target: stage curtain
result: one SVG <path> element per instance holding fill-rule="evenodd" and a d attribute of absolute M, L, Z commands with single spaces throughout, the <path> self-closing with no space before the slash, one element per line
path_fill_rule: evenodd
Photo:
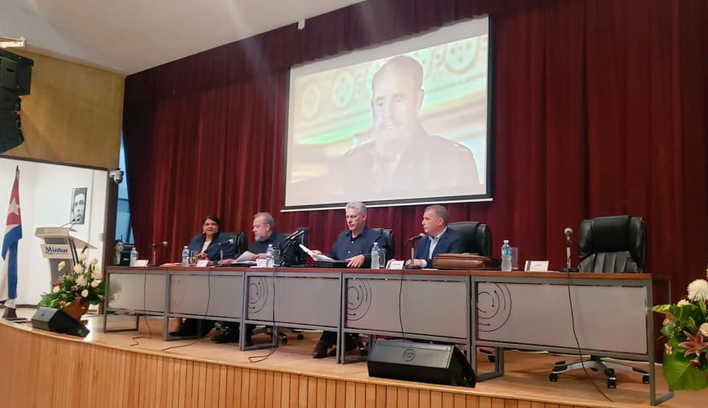
<path fill-rule="evenodd" d="M 229 44 L 127 77 L 124 122 L 133 223 L 138 247 L 145 254 L 152 242 L 167 240 L 171 244 L 166 258 L 177 259 L 182 246 L 199 230 L 202 217 L 210 213 L 222 217 L 226 230 L 250 232 L 251 215 L 259 211 L 272 211 L 283 231 L 299 226 L 310 226 L 312 248 L 327 249 L 344 226 L 343 210 L 282 212 L 283 182 L 289 68 L 293 65 L 422 32 L 480 14 L 492 15 L 494 38 L 494 201 L 448 205 L 452 221 L 477 220 L 488 223 L 493 232 L 495 254 L 504 238 L 520 248 L 521 259 L 549 259 L 555 268 L 564 266 L 563 227 L 577 227 L 583 218 L 624 213 L 644 217 L 648 226 L 648 271 L 672 278 L 674 298 L 682 295 L 689 280 L 703 276 L 708 262 L 708 192 L 706 125 L 708 7 L 704 0 L 587 0 L 567 1 L 371 0 L 308 20 L 304 31 L 293 24 L 244 41 Z M 370 208 L 369 226 L 394 228 L 397 256 L 402 259 L 410 250 L 404 239 L 419 232 L 424 206 Z"/>

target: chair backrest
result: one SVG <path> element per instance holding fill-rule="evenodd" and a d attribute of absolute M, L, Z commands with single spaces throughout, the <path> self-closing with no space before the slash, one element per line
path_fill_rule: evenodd
<path fill-rule="evenodd" d="M 394 234 L 392 230 L 393 229 L 377 228 L 372 228 L 372 230 L 377 231 L 379 231 L 388 242 L 389 244 L 389 248 L 391 248 L 391 250 L 395 250 Z M 392 259 L 394 258 L 394 254 L 392 253 L 390 254 L 386 254 L 386 259 Z"/>
<path fill-rule="evenodd" d="M 246 236 L 244 232 L 224 232 L 219 235 L 225 237 L 222 239 L 227 240 L 233 238 L 234 240 L 234 244 L 235 256 L 237 257 L 244 252 L 245 252 L 248 246 L 247 245 Z"/>
<path fill-rule="evenodd" d="M 627 215 L 609 216 L 583 220 L 580 225 L 579 235 L 580 261 L 579 268 L 581 272 L 612 272 L 616 273 L 635 272 L 643 272 L 645 263 L 646 251 L 646 230 L 644 220 L 640 217 L 635 217 Z"/>
<path fill-rule="evenodd" d="M 448 227 L 464 235 L 466 252 L 477 254 L 483 256 L 491 257 L 491 246 L 492 238 L 490 228 L 484 223 L 473 221 L 463 221 L 461 222 L 448 223 Z"/>

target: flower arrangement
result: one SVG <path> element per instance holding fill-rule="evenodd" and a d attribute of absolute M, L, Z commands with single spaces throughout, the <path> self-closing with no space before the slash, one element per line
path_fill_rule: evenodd
<path fill-rule="evenodd" d="M 669 386 L 674 390 L 698 390 L 708 387 L 708 316 L 707 312 L 708 292 L 708 281 L 699 278 L 688 285 L 688 298 L 680 300 L 677 304 L 658 305 L 653 307 L 654 311 L 666 315 L 661 332 L 666 338 L 663 365 L 663 373 Z"/>
<path fill-rule="evenodd" d="M 73 270 L 61 275 L 57 281 L 53 282 L 53 286 L 51 292 L 43 294 L 38 306 L 66 309 L 76 303 L 87 308 L 90 304 L 98 304 L 102 302 L 104 297 L 105 285 L 101 269 L 95 258 L 88 262 L 85 253 L 79 257 L 78 263 L 74 266 Z M 57 265 L 60 273 L 66 268 L 66 263 L 62 261 Z"/>

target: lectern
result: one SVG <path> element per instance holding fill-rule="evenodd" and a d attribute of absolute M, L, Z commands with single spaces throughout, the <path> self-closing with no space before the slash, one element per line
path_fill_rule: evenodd
<path fill-rule="evenodd" d="M 45 241 L 41 246 L 43 256 L 49 260 L 51 277 L 51 282 L 56 281 L 63 272 L 59 272 L 58 265 L 63 260 L 66 264 L 64 272 L 72 270 L 78 261 L 77 248 L 82 252 L 87 249 L 96 249 L 91 244 L 71 235 L 72 229 L 63 227 L 38 227 L 35 232 L 35 236 L 41 238 Z"/>

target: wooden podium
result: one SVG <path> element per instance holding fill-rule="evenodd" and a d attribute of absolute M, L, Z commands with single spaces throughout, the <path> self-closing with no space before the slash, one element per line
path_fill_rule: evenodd
<path fill-rule="evenodd" d="M 71 271 L 78 262 L 78 257 L 77 248 L 82 252 L 88 249 L 96 249 L 91 244 L 71 235 L 72 229 L 64 227 L 37 227 L 34 235 L 43 239 L 45 244 L 41 244 L 42 255 L 49 260 L 50 266 L 51 282 L 56 281 L 63 272 L 59 272 L 58 264 L 63 261 L 67 264 L 63 271 Z"/>

